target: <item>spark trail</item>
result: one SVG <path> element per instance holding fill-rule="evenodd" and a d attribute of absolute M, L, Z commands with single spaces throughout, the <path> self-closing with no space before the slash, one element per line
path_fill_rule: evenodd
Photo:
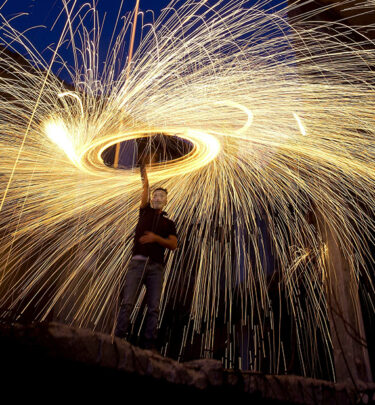
<path fill-rule="evenodd" d="M 29 314 L 36 320 L 55 318 L 74 325 L 110 332 L 114 324 L 123 275 L 131 256 L 132 236 L 137 220 L 141 188 L 138 170 L 107 167 L 102 160 L 103 151 L 119 142 L 147 137 L 149 147 L 157 134 L 163 134 L 165 158 L 148 166 L 150 184 L 168 188 L 171 197 L 166 211 L 178 223 L 179 249 L 167 261 L 160 322 L 162 326 L 169 307 L 189 309 L 180 340 L 180 358 L 196 336 L 200 336 L 202 356 L 210 356 L 224 325 L 231 340 L 224 349 L 223 360 L 228 367 L 239 357 L 253 369 L 277 373 L 286 371 L 286 350 L 281 325 L 288 317 L 294 331 L 300 367 L 304 375 L 319 375 L 321 368 L 330 367 L 330 331 L 326 314 L 325 261 L 327 249 L 318 225 L 318 216 L 332 226 L 354 278 L 367 281 L 369 301 L 373 302 L 369 242 L 373 242 L 375 187 L 375 139 L 374 44 L 355 27 L 341 23 L 303 22 L 308 16 L 291 17 L 294 5 L 271 6 L 271 2 L 219 1 L 215 4 L 190 0 L 182 2 L 172 1 L 156 21 L 146 24 L 144 12 L 140 13 L 142 39 L 129 64 L 122 56 L 131 27 L 132 15 L 124 18 L 104 61 L 99 60 L 100 22 L 95 8 L 84 5 L 80 10 L 65 4 L 67 23 L 60 44 L 67 38 L 76 63 L 70 68 L 56 49 L 55 67 L 48 64 L 32 45 L 2 15 L 1 42 L 9 49 L 23 47 L 31 66 L 13 58 L 4 48 L 0 54 L 0 142 L 1 146 L 0 173 L 2 207 L 0 220 L 1 306 L 3 313 L 16 313 L 19 320 Z M 167 160 L 168 145 L 178 145 L 182 138 L 193 145 L 190 151 L 178 159 Z M 66 89 L 57 76 L 45 74 L 60 64 L 70 76 L 74 89 Z M 318 339 L 328 357 L 328 366 L 317 361 Z M 237 335 L 245 341 L 249 357 L 238 350 Z M 274 299 L 269 286 L 277 279 L 278 299 Z M 88 27 L 89 16 L 93 16 L 93 29 Z M 358 12 L 371 4 L 364 1 Z M 138 307 L 133 320 L 142 315 Z M 272 254 L 273 264 L 264 260 Z M 168 354 L 168 340 L 163 351 Z"/>

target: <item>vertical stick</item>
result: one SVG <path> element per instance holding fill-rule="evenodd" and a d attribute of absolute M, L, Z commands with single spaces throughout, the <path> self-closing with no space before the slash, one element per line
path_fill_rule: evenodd
<path fill-rule="evenodd" d="M 138 13 L 140 0 L 137 0 L 134 13 L 134 17 L 131 36 L 130 47 L 128 59 L 127 71 L 126 75 L 127 81 L 130 73 L 130 65 L 133 53 L 135 34 L 137 21 L 137 17 Z M 120 144 L 119 142 L 116 146 L 114 164 L 114 168 L 118 167 L 119 156 L 120 150 Z"/>
<path fill-rule="evenodd" d="M 372 376 L 370 362 L 359 297 L 358 289 L 358 282 L 355 277 L 348 261 L 344 256 L 337 236 L 332 228 L 326 220 L 324 215 L 318 211 L 318 219 L 320 231 L 327 245 L 328 251 L 328 258 L 326 280 L 326 284 L 328 307 L 328 312 L 332 337 L 332 341 L 336 378 L 336 382 L 341 382 L 354 385 L 359 382 L 372 382 Z"/>

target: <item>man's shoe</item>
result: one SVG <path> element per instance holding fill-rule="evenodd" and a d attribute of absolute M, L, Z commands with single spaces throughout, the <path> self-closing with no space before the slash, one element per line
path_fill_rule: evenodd
<path fill-rule="evenodd" d="M 114 336 L 122 340 L 123 340 L 127 341 L 128 339 L 128 334 L 126 333 L 121 333 L 117 332 L 117 333 L 115 332 Z"/>
<path fill-rule="evenodd" d="M 154 340 L 146 340 L 144 344 L 144 349 L 149 350 L 155 353 L 159 353 L 159 351 L 157 349 L 156 344 Z"/>

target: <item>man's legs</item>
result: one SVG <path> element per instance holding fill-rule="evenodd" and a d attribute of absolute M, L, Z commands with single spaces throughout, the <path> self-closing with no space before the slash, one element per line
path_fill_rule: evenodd
<path fill-rule="evenodd" d="M 163 282 L 164 268 L 162 264 L 153 262 L 148 265 L 145 281 L 146 287 L 146 296 L 147 312 L 145 324 L 145 348 L 150 349 L 155 348 L 157 336 L 157 326 L 158 322 L 160 301 Z"/>
<path fill-rule="evenodd" d="M 125 281 L 123 293 L 123 297 L 120 306 L 120 310 L 118 315 L 116 327 L 115 332 L 115 336 L 122 338 L 126 336 L 128 332 L 130 316 L 132 312 L 135 302 L 140 290 L 145 272 L 146 261 L 135 260 L 131 260 L 129 266 Z"/>

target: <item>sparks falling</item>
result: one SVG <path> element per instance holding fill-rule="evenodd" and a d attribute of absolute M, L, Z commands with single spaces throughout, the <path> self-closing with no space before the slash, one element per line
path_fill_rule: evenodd
<path fill-rule="evenodd" d="M 99 17 L 94 6 L 85 5 L 79 11 L 65 3 L 66 24 L 49 64 L 3 16 L 1 42 L 9 48 L 22 45 L 33 68 L 27 69 L 3 50 L 0 54 L 1 75 L 0 82 L 0 179 L 1 189 L 0 306 L 4 312 L 15 311 L 20 317 L 35 307 L 34 320 L 43 320 L 52 315 L 69 324 L 110 332 L 116 317 L 119 294 L 132 247 L 132 237 L 137 220 L 141 190 L 138 170 L 107 167 L 101 154 L 112 145 L 142 137 L 151 141 L 159 133 L 169 142 L 189 141 L 193 148 L 181 158 L 150 163 L 148 168 L 150 184 L 167 188 L 171 197 L 166 210 L 178 225 L 179 249 L 168 258 L 162 301 L 161 325 L 168 305 L 190 307 L 181 342 L 181 354 L 195 335 L 201 336 L 202 356 L 211 355 L 218 325 L 226 325 L 230 335 L 238 334 L 238 325 L 246 329 L 252 370 L 265 369 L 272 373 L 285 372 L 285 350 L 280 331 L 281 308 L 270 297 L 268 285 L 274 274 L 280 278 L 280 293 L 296 333 L 299 361 L 305 376 L 316 373 L 317 333 L 322 337 L 329 360 L 330 332 L 327 324 L 325 286 L 327 250 L 316 219 L 309 219 L 309 213 L 319 214 L 337 236 L 354 279 L 371 281 L 368 263 L 371 259 L 368 245 L 374 225 L 375 189 L 375 132 L 374 44 L 354 27 L 318 22 L 309 24 L 291 17 L 292 4 L 273 9 L 269 2 L 219 1 L 212 6 L 203 1 L 172 1 L 156 21 L 147 24 L 141 11 L 138 18 L 142 40 L 128 63 L 122 52 L 131 28 L 132 15 L 124 18 L 104 61 L 99 59 L 100 31 Z M 75 89 L 68 91 L 51 71 L 58 63 L 70 76 Z M 69 67 L 58 53 L 68 38 L 75 64 Z M 225 348 L 225 362 L 241 355 L 230 345 Z M 274 263 L 272 269 L 264 263 L 271 251 Z M 368 295 L 373 303 L 373 285 L 368 283 Z M 260 222 L 266 225 L 268 237 L 260 231 Z M 93 15 L 94 29 L 85 25 Z M 270 239 L 270 250 L 267 254 L 266 239 Z M 141 316 L 138 304 L 134 319 Z"/>

